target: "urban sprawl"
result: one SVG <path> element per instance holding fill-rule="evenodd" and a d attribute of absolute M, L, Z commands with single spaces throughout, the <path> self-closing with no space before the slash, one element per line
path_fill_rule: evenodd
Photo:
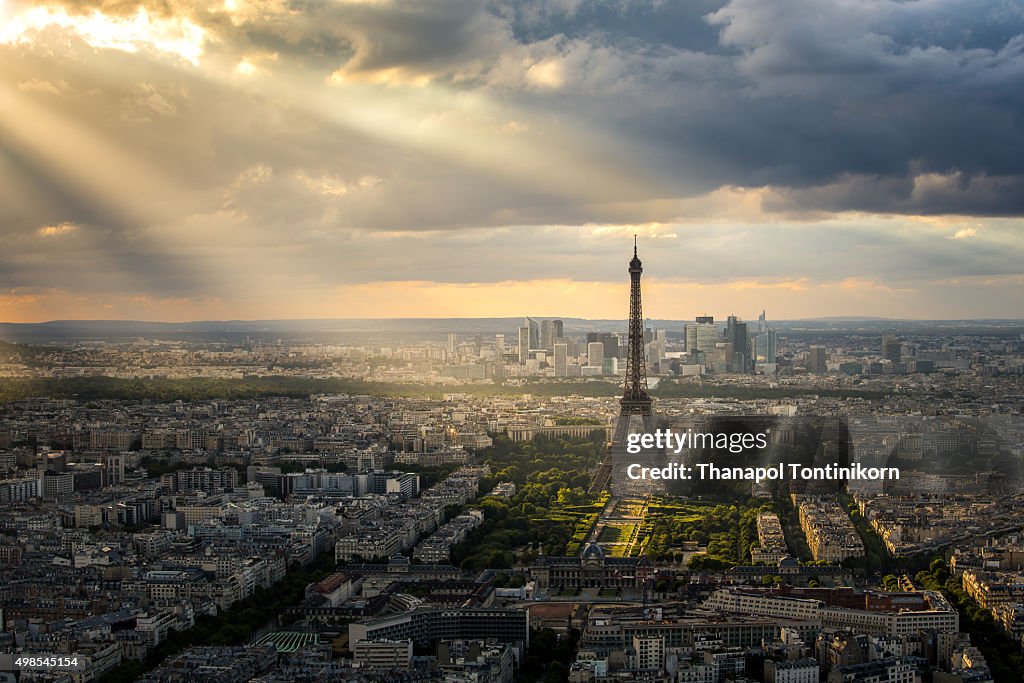
<path fill-rule="evenodd" d="M 772 327 L 763 313 L 755 324 L 706 317 L 643 332 L 644 364 L 659 428 L 701 433 L 732 417 L 774 420 L 767 447 L 786 467 L 785 476 L 717 481 L 718 487 L 631 489 L 599 481 L 619 411 L 629 335 L 553 320 L 510 321 L 510 329 L 351 342 L 296 337 L 67 339 L 0 346 L 0 375 L 7 390 L 0 420 L 0 653 L 77 658 L 77 669 L 21 669 L 21 681 L 362 681 L 742 683 L 893 683 L 1017 681 L 1024 675 L 1024 500 L 1018 471 L 1024 452 L 1024 340 L 1018 330 L 990 325 L 908 326 L 894 333 L 864 324 Z M 793 476 L 818 456 L 834 476 Z M 899 477 L 853 477 L 865 467 L 898 467 Z M 671 459 L 691 466 L 695 448 L 672 448 Z M 280 394 L 261 380 L 289 380 Z M 804 416 L 820 426 L 804 435 Z"/>

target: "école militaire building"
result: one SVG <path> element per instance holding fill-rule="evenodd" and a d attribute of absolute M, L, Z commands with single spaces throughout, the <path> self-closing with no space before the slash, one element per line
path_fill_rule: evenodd
<path fill-rule="evenodd" d="M 579 556 L 569 557 L 539 557 L 529 569 L 536 582 L 537 589 L 543 591 L 554 588 L 642 588 L 644 581 L 653 573 L 654 568 L 648 558 L 610 557 L 599 544 L 592 542 L 585 545 Z"/>

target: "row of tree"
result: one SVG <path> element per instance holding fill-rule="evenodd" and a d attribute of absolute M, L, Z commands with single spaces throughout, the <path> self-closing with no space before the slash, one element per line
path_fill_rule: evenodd
<path fill-rule="evenodd" d="M 604 451 L 603 432 L 599 432 L 586 439 L 548 438 L 540 435 L 531 442 L 515 443 L 500 435 L 495 436 L 493 445 L 478 453 L 478 459 L 491 467 L 492 476 L 482 481 L 482 491 L 486 492 L 499 482 L 510 481 L 516 484 L 516 495 L 510 499 L 483 497 L 476 503 L 485 513 L 484 523 L 470 534 L 465 541 L 452 549 L 452 562 L 473 570 L 488 568 L 507 569 L 519 562 L 530 563 L 538 554 L 561 555 L 578 534 L 580 525 L 592 525 L 601 504 L 601 498 L 587 493 L 592 471 L 597 465 Z"/>
<path fill-rule="evenodd" d="M 764 510 L 771 510 L 771 504 L 755 501 L 749 503 L 706 505 L 689 505 L 670 514 L 658 514 L 653 521 L 653 530 L 647 545 L 647 553 L 655 559 L 665 559 L 673 557 L 684 541 L 707 547 L 706 554 L 692 556 L 689 566 L 694 569 L 705 570 L 725 569 L 741 564 L 748 564 L 751 560 L 751 548 L 758 544 L 757 527 L 757 515 Z"/>
<path fill-rule="evenodd" d="M 941 591 L 960 614 L 960 630 L 969 634 L 972 644 L 980 649 L 986 660 L 995 681 L 1024 681 L 1024 655 L 1020 642 L 1010 637 L 994 619 L 990 611 L 981 607 L 963 591 L 960 580 L 948 573 L 945 561 L 941 558 L 934 558 L 927 570 L 919 571 L 914 577 L 919 585 L 929 590 Z M 892 579 L 887 575 L 887 584 L 892 585 Z"/>
<path fill-rule="evenodd" d="M 0 404 L 38 396 L 92 400 L 150 400 L 160 402 L 224 399 L 253 399 L 276 396 L 302 398 L 315 393 L 439 397 L 453 388 L 410 383 L 369 382 L 345 378 L 316 379 L 286 376 L 261 376 L 240 378 L 146 379 L 130 379 L 106 377 L 50 378 L 16 378 L 5 381 L 0 388 Z M 865 391 L 786 388 L 750 388 L 665 380 L 652 393 L 665 398 L 686 398 L 729 397 L 743 400 L 792 397 L 810 394 L 838 397 L 882 398 L 886 394 Z M 542 396 L 569 396 L 605 397 L 619 395 L 621 384 L 600 380 L 574 381 L 536 381 L 521 385 L 482 384 L 460 385 L 458 391 L 481 396 L 511 396 L 526 393 Z"/>

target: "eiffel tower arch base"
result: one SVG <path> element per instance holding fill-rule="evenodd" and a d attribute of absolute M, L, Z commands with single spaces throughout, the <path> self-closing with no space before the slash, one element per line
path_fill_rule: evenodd
<path fill-rule="evenodd" d="M 665 492 L 665 485 L 663 481 L 652 479 L 633 479 L 629 477 L 629 468 L 634 465 L 644 468 L 663 468 L 667 462 L 664 450 L 642 448 L 638 453 L 631 453 L 627 450 L 629 434 L 653 433 L 656 428 L 652 405 L 649 397 L 646 401 L 632 402 L 623 401 L 622 409 L 616 423 L 615 433 L 609 448 L 607 458 L 610 466 L 609 479 L 609 488 L 614 496 L 646 496 Z"/>

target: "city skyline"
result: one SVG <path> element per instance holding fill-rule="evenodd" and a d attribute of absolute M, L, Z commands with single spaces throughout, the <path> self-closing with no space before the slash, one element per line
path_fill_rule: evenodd
<path fill-rule="evenodd" d="M 299 8 L 274 0 L 91 3 L 69 0 L 3 0 L 0 9 L 0 213 L 0 320 L 18 322 L 64 319 L 198 320 L 517 315 L 555 297 L 582 318 L 620 318 L 620 256 L 638 233 L 649 265 L 645 299 L 658 318 L 690 319 L 704 310 L 751 312 L 767 306 L 778 320 L 841 315 L 941 319 L 1024 317 L 1022 95 L 1024 8 L 996 1 L 822 3 L 713 0 L 687 4 L 445 0 L 428 4 L 359 0 Z"/>

